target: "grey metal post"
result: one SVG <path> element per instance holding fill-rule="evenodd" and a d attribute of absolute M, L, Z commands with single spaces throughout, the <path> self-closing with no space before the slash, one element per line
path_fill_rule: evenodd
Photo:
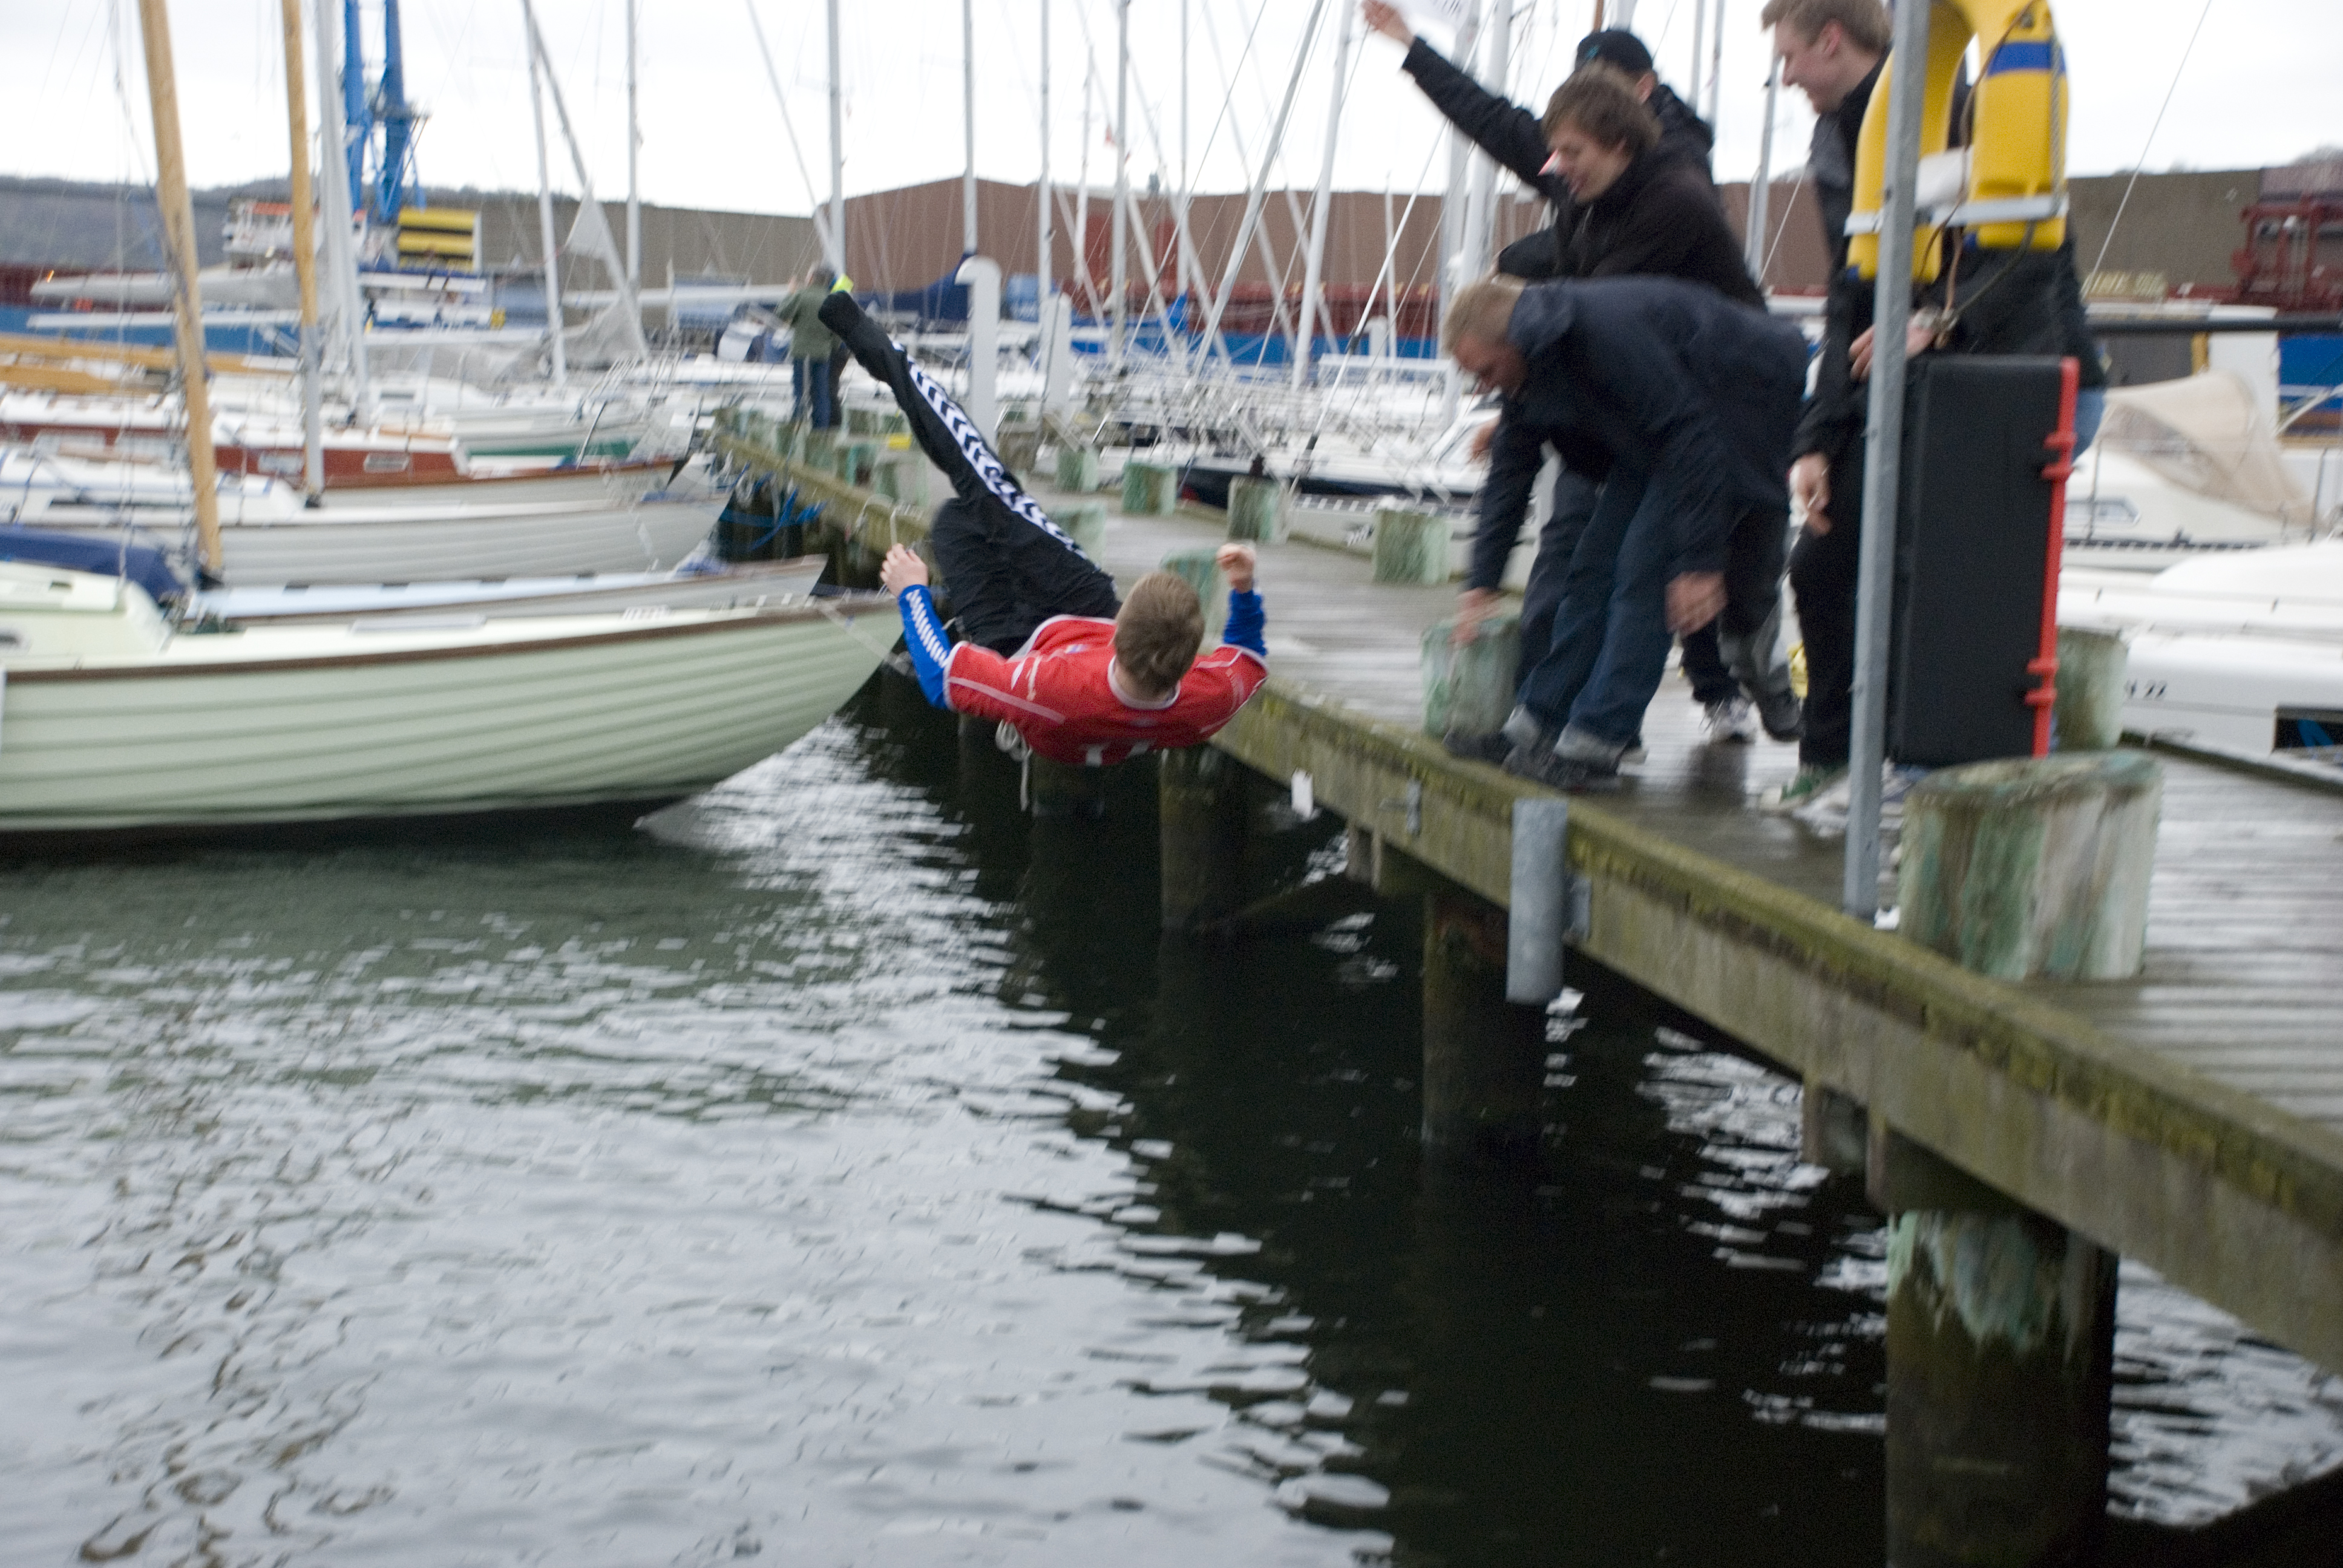
<path fill-rule="evenodd" d="M 538 164 L 540 230 L 543 251 L 548 345 L 553 379 L 557 385 L 566 384 L 564 326 L 559 292 L 558 247 L 550 187 L 537 29 L 527 0 L 522 0 L 528 37 L 530 86 Z"/>
<path fill-rule="evenodd" d="M 1850 798 L 1844 861 L 1843 908 L 1851 915 L 1869 921 L 1877 912 L 1886 672 L 1906 367 L 1906 333 L 1910 311 L 1916 196 L 1930 5 L 1907 2 L 1896 14 L 1890 70 L 1889 123 L 1879 236 L 1873 355 L 1866 429 L 1850 764 Z"/>
<path fill-rule="evenodd" d="M 1325 242 L 1332 200 L 1333 170 L 1347 74 L 1353 9 L 1347 6 L 1341 9 L 1327 126 L 1306 254 L 1304 287 L 1292 374 L 1292 384 L 1298 391 L 1307 382 L 1321 304 Z M 1328 333 L 1332 337 L 1332 318 L 1327 312 Z"/>
<path fill-rule="evenodd" d="M 1725 0 L 1715 0 L 1709 71 L 1707 117 L 1712 125 L 1717 124 L 1721 110 L 1722 56 L 1724 47 Z"/>

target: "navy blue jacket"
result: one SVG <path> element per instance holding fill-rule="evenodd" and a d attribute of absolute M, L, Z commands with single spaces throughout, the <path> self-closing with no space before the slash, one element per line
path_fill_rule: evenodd
<path fill-rule="evenodd" d="M 1506 335 L 1528 363 L 1523 387 L 1505 400 L 1484 486 L 1468 588 L 1495 588 L 1526 507 L 1545 443 L 1553 444 L 1574 470 L 1596 477 L 1622 467 L 1648 477 L 1644 515 L 1663 520 L 1673 535 L 1671 576 L 1725 568 L 1732 529 L 1745 515 L 1764 511 L 1778 521 L 1787 508 L 1785 478 L 1805 376 L 1806 350 L 1797 327 L 1693 283 L 1658 276 L 1549 281 L 1524 289 Z"/>

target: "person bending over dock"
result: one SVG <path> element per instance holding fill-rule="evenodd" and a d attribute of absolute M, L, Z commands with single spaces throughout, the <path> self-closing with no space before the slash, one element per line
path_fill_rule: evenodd
<path fill-rule="evenodd" d="M 1671 635 L 1718 621 L 1726 664 L 1753 690 L 1766 685 L 1788 520 L 1784 473 L 1805 377 L 1805 347 L 1797 328 L 1700 286 L 1671 278 L 1625 276 L 1528 285 L 1498 275 L 1460 290 L 1443 327 L 1443 345 L 1463 371 L 1505 396 L 1501 428 L 1554 446 L 1577 470 L 1604 477 L 1600 501 L 1571 558 L 1549 645 L 1537 650 L 1503 732 L 1514 741 L 1505 769 L 1565 789 L 1612 782 L 1663 676 Z"/>
<path fill-rule="evenodd" d="M 1224 544 L 1215 557 L 1231 593 L 1223 642 L 1199 658 L 1205 622 L 1200 599 L 1183 578 L 1150 572 L 1121 602 L 1110 578 L 1022 491 L 963 410 L 844 294 L 832 294 L 821 307 L 821 317 L 871 375 L 890 387 L 921 450 L 943 471 L 955 490 L 931 520 L 930 541 L 954 604 L 957 640 L 937 615 L 923 558 L 898 544 L 882 562 L 881 585 L 898 599 L 913 668 L 931 704 L 1010 726 L 1039 756 L 1071 766 L 1105 766 L 1144 753 L 1198 745 L 1226 724 L 1267 678 L 1263 614 L 1250 547 Z"/>

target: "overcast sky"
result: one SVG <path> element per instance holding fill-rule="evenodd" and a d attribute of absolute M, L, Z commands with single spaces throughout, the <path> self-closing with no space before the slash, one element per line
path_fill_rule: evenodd
<path fill-rule="evenodd" d="M 2075 173 L 2263 166 L 2343 139 L 2343 5 L 2334 0 L 2229 0 L 2216 7 L 2182 63 L 2207 0 L 2069 0 L 2056 13 L 2074 78 L 2069 162 Z M 825 6 L 815 0 L 658 0 L 644 6 L 639 59 L 642 196 L 670 205 L 775 212 L 807 212 L 810 199 L 749 26 L 749 4 L 760 17 L 812 184 L 827 194 L 829 154 Z M 1243 189 L 1260 158 L 1312 11 L 1312 0 L 1131 0 L 1132 179 L 1178 183 L 1182 13 L 1189 16 L 1189 160 L 1197 189 Z M 153 160 L 135 0 L 5 0 L 0 25 L 0 173 L 146 181 Z M 958 0 L 845 0 L 840 44 L 849 194 L 959 175 L 964 166 L 962 7 Z M 424 181 L 528 190 L 538 183 L 519 0 L 405 0 L 407 92 L 430 116 L 418 146 Z M 173 0 L 178 85 L 192 182 L 206 186 L 281 174 L 287 163 L 279 0 Z M 1436 189 L 1445 182 L 1437 119 L 1398 67 L 1399 48 L 1356 27 L 1334 175 L 1340 189 Z M 1041 0 L 974 0 L 978 172 L 989 178 L 1030 184 L 1041 162 Z M 539 15 L 598 195 L 625 193 L 625 0 L 538 0 Z M 1084 36 L 1101 74 L 1088 145 L 1092 181 L 1111 180 L 1116 0 L 1049 0 L 1051 176 L 1071 183 L 1083 154 Z M 1768 45 L 1755 23 L 1762 0 L 1723 0 L 1726 11 L 1718 177 L 1745 178 L 1757 163 Z M 1592 18 L 1593 0 L 1526 0 L 1516 12 L 1514 97 L 1541 104 Z M 1303 71 L 1275 179 L 1314 185 L 1327 133 L 1338 0 L 1324 0 L 1327 18 Z M 1639 0 L 1636 25 L 1680 92 L 1691 77 L 1694 0 Z M 1775 126 L 1776 167 L 1800 163 L 1812 119 L 1802 99 L 1786 94 Z M 369 62 L 379 65 L 382 0 L 363 0 Z M 556 130 L 552 154 L 557 188 L 577 186 Z M 2171 107 L 2148 142 L 2167 90 Z"/>

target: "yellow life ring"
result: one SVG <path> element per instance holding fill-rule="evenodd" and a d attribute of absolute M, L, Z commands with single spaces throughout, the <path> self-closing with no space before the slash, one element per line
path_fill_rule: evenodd
<path fill-rule="evenodd" d="M 1926 215 L 1916 233 L 1915 279 L 1933 282 L 1940 273 L 1940 237 L 1946 227 L 1963 227 L 1982 248 L 2054 250 L 2065 242 L 2066 227 L 2066 136 L 2069 98 L 2065 61 L 2046 0 L 1934 0 L 1930 12 L 1921 144 L 1922 156 L 1943 154 L 1950 144 L 1953 88 L 1971 38 L 1982 40 L 1982 68 L 1971 101 L 1972 131 L 1963 196 L 1957 205 Z M 1849 262 L 1866 280 L 1877 275 L 1890 84 L 1885 72 L 1866 110 L 1856 149 L 1853 214 L 1848 221 Z"/>

